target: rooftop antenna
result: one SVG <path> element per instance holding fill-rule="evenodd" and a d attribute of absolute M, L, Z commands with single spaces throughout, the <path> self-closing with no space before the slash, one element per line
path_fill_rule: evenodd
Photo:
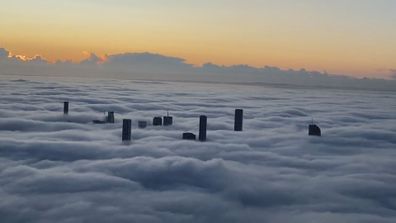
<path fill-rule="evenodd" d="M 169 126 L 173 125 L 173 117 L 169 115 L 169 110 L 167 110 L 167 115 L 163 117 L 164 125 L 165 126 Z"/>

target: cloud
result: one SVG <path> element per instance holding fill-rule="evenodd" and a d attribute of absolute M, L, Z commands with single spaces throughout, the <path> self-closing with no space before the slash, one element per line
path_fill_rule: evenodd
<path fill-rule="evenodd" d="M 103 60 L 103 59 L 98 56 L 97 55 L 93 53 L 89 53 L 85 52 L 85 54 L 89 57 L 85 59 L 80 62 L 81 65 L 96 65 L 104 61 Z"/>
<path fill-rule="evenodd" d="M 394 79 L 396 79 L 396 69 L 390 69 L 389 72 L 391 73 L 391 77 Z"/>
<path fill-rule="evenodd" d="M 157 54 L 147 53 L 133 53 L 117 54 L 108 56 L 106 63 L 110 64 L 119 65 L 139 65 L 143 64 L 160 65 L 184 65 L 184 59 L 173 57 L 169 57 Z"/>
<path fill-rule="evenodd" d="M 46 60 L 46 59 L 39 55 L 37 55 L 32 58 L 28 58 L 28 61 L 29 63 L 38 64 L 46 65 L 50 63 Z"/>
<path fill-rule="evenodd" d="M 4 79 L 0 83 L 0 186 L 0 219 L 5 222 L 233 222 L 251 222 L 300 223 L 310 221 L 325 223 L 336 222 L 354 223 L 367 222 L 389 223 L 396 221 L 395 190 L 395 147 L 396 117 L 394 111 L 396 98 L 393 92 L 352 91 L 306 88 L 281 88 L 239 85 L 118 80 L 98 80 L 92 79 L 63 82 L 37 78 L 10 80 Z M 202 113 L 208 116 L 208 141 L 204 143 L 180 140 L 183 131 L 198 132 L 198 118 Z M 164 115 L 168 109 L 174 117 L 174 126 L 136 129 L 138 120 L 150 120 L 155 116 Z M 121 143 L 121 122 L 124 117 L 133 119 L 132 142 L 129 146 Z M 245 109 L 244 132 L 233 132 L 233 112 L 236 107 Z M 116 124 L 95 125 L 90 121 L 104 117 L 103 111 L 116 111 Z M 307 136 L 307 126 L 313 116 L 324 132 L 321 138 Z M 62 103 L 65 99 L 70 101 L 70 116 L 62 116 Z"/>
<path fill-rule="evenodd" d="M 7 59 L 9 55 L 9 51 L 5 50 L 7 49 L 1 48 L 0 49 L 0 59 Z"/>
<path fill-rule="evenodd" d="M 78 63 L 73 63 L 69 61 L 58 61 L 52 64 L 40 56 L 29 58 L 22 56 L 5 57 L 9 52 L 3 48 L 0 53 L 4 56 L 0 61 L 1 69 L 0 74 L 5 75 L 33 75 L 52 76 L 57 77 L 61 76 L 106 78 L 152 80 L 184 81 L 222 83 L 233 83 L 255 85 L 279 85 L 285 87 L 290 86 L 301 86 L 305 87 L 355 89 L 385 90 L 392 91 L 396 90 L 396 80 L 373 79 L 367 78 L 360 79 L 342 75 L 329 74 L 315 71 L 309 71 L 304 69 L 296 70 L 290 69 L 286 70 L 275 67 L 267 66 L 259 68 L 246 65 L 236 65 L 224 66 L 208 63 L 201 66 L 194 66 L 188 63 L 182 58 L 173 57 L 150 53 L 127 53 L 108 55 L 101 57 L 93 53 L 85 52 L 87 58 Z"/>
<path fill-rule="evenodd" d="M 191 73 L 193 69 L 192 65 L 186 64 L 184 59 L 173 57 L 166 56 L 155 54 L 144 52 L 146 53 L 130 53 L 118 54 L 107 56 L 106 60 L 103 65 L 106 67 L 126 71 L 131 71 L 149 73 L 158 73 L 159 75 L 163 74 L 174 73 L 180 73 L 184 72 Z"/>
<path fill-rule="evenodd" d="M 1 58 L 3 62 L 10 62 L 16 64 L 23 65 L 24 63 L 29 64 L 41 64 L 46 65 L 50 63 L 44 58 L 39 55 L 35 55 L 34 57 L 29 57 L 22 55 L 12 55 L 11 52 L 6 49 L 2 48 L 0 48 L 0 60 Z"/>

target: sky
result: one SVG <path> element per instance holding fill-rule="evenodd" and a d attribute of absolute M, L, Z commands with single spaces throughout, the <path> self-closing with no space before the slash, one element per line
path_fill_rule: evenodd
<path fill-rule="evenodd" d="M 62 60 L 81 61 L 90 51 L 100 55 L 130 52 L 152 52 L 185 58 L 188 63 L 199 65 L 208 62 L 227 65 L 236 64 L 247 64 L 258 67 L 268 65 L 296 69 L 302 68 L 356 76 L 385 77 L 392 75 L 396 66 L 396 1 L 390 0 L 284 0 L 280 1 L 272 0 L 202 0 L 198 1 L 182 0 L 117 0 L 56 0 L 0 0 L 0 47 L 6 48 L 16 55 L 25 55 L 29 57 L 39 54 L 51 61 Z"/>

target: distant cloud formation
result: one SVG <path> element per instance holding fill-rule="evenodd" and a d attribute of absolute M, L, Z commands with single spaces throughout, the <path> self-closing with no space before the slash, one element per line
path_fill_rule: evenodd
<path fill-rule="evenodd" d="M 155 65 L 172 65 L 181 66 L 186 65 L 184 59 L 173 57 L 164 56 L 162 55 L 145 52 L 146 53 L 129 53 L 112 55 L 107 57 L 106 63 L 113 65 L 121 65 L 125 66 L 132 65 L 136 65 L 138 66 L 142 64 Z"/>
<path fill-rule="evenodd" d="M 0 49 L 0 59 L 3 59 L 8 58 L 9 54 L 9 51 L 5 50 L 7 49 L 1 48 Z"/>
<path fill-rule="evenodd" d="M 119 54 L 107 56 L 106 60 L 103 65 L 106 67 L 124 71 L 134 71 L 152 73 L 157 73 L 160 75 L 163 73 L 181 73 L 185 72 L 187 73 L 194 72 L 193 66 L 189 64 L 186 64 L 184 59 L 173 57 L 165 56 L 146 52 L 144 53 L 129 53 Z"/>
<path fill-rule="evenodd" d="M 91 53 L 86 53 L 88 56 L 89 57 L 85 59 L 80 62 L 81 65 L 96 65 L 101 63 L 102 61 L 103 63 L 103 59 L 96 55 L 97 54 Z"/>
<path fill-rule="evenodd" d="M 395 92 L 381 92 L 296 88 L 279 88 L 237 85 L 116 80 L 83 80 L 63 82 L 19 79 L 0 80 L 0 221 L 24 223 L 115 222 L 161 223 L 176 222 L 203 223 L 209 222 L 228 223 L 264 222 L 273 223 L 360 223 L 365 222 L 388 223 L 396 222 L 396 161 L 396 115 L 394 111 L 396 100 Z M 181 132 L 186 131 L 198 132 L 198 117 L 203 114 L 208 116 L 208 141 L 204 143 L 181 140 Z M 138 129 L 136 122 L 165 114 L 168 109 L 174 117 L 174 126 Z M 121 144 L 121 120 L 130 117 L 133 121 L 131 146 Z M 233 112 L 236 107 L 245 109 L 244 132 L 233 132 Z M 307 136 L 307 127 L 313 116 L 324 131 L 321 138 Z M 103 118 L 103 111 L 115 111 L 116 124 L 94 125 L 91 120 Z M 62 103 L 65 99 L 70 101 L 70 116 L 62 116 Z"/>
<path fill-rule="evenodd" d="M 3 48 L 0 51 L 1 64 L 0 74 L 7 75 L 17 74 L 22 75 L 47 75 L 92 76 L 99 78 L 105 78 L 109 77 L 113 78 L 180 81 L 221 82 L 252 84 L 275 84 L 320 87 L 347 88 L 382 90 L 396 90 L 396 80 L 373 79 L 365 78 L 360 79 L 341 75 L 333 75 L 321 72 L 313 71 L 308 71 L 304 69 L 296 70 L 291 69 L 287 70 L 281 69 L 277 67 L 266 66 L 261 68 L 254 67 L 247 65 L 239 65 L 225 66 L 208 63 L 198 67 L 187 63 L 184 59 L 145 52 L 146 53 L 128 53 L 108 55 L 101 57 L 93 53 L 87 53 L 87 58 L 78 63 L 72 63 L 69 61 L 58 61 L 55 63 L 51 63 L 39 56 L 31 58 L 27 58 L 23 56 L 10 56 L 10 52 Z"/>
<path fill-rule="evenodd" d="M 390 69 L 389 72 L 391 73 L 391 77 L 394 79 L 396 79 L 396 69 Z"/>

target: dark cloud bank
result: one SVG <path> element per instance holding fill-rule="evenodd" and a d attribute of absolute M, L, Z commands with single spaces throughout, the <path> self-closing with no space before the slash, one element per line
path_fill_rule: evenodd
<path fill-rule="evenodd" d="M 305 223 L 309 222 L 332 223 L 392 223 L 396 221 L 396 113 L 396 95 L 392 92 L 379 92 L 292 88 L 287 89 L 256 86 L 140 81 L 92 80 L 82 79 L 77 82 L 55 82 L 30 79 L 0 80 L 0 222 L 65 222 L 235 222 Z M 208 143 L 180 141 L 182 131 L 197 131 L 198 117 L 202 114 L 207 114 L 209 122 Z M 175 118 L 175 125 L 167 128 L 136 129 L 136 121 L 163 114 L 169 109 Z M 127 145 L 120 144 L 121 118 L 133 118 L 133 144 Z M 245 132 L 233 133 L 233 110 L 236 106 L 245 109 Z M 117 119 L 114 125 L 93 125 L 90 120 L 102 117 L 102 111 L 115 110 Z M 308 137 L 306 127 L 313 116 L 323 129 L 323 138 Z M 144 55 L 109 58 L 114 65 L 147 60 Z M 71 114 L 67 117 L 61 115 L 63 100 L 71 100 Z M 174 58 L 167 58 L 169 64 L 182 62 Z"/>
<path fill-rule="evenodd" d="M 92 54 L 86 59 L 77 64 L 66 61 L 59 61 L 53 64 L 38 56 L 27 61 L 22 60 L 17 57 L 9 57 L 10 53 L 5 49 L 0 48 L 0 74 L 7 75 L 37 75 L 60 76 L 58 75 L 101 77 L 111 78 L 157 80 L 178 81 L 219 82 L 254 84 L 258 85 L 269 84 L 320 87 L 359 89 L 384 90 L 396 90 L 396 80 L 371 79 L 367 78 L 360 79 L 341 75 L 332 75 L 325 73 L 313 71 L 308 71 L 304 69 L 298 70 L 285 70 L 275 67 L 268 67 L 258 68 L 245 65 L 222 66 L 210 63 L 197 67 L 186 63 L 184 59 L 148 53 L 130 53 L 111 55 L 104 59 Z"/>

